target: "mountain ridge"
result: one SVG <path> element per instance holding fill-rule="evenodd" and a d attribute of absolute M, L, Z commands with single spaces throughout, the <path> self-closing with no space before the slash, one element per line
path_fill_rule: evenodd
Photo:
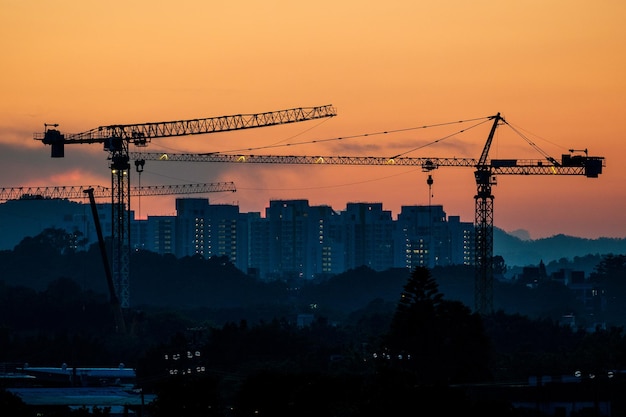
<path fill-rule="evenodd" d="M 576 257 L 582 257 L 588 255 L 626 254 L 626 238 L 612 238 L 602 237 L 595 239 L 583 238 L 560 234 L 545 238 L 535 239 L 523 239 L 494 226 L 494 256 L 502 256 L 508 266 L 519 266 L 538 265 L 540 261 L 547 263 L 565 258 L 572 260 Z"/>

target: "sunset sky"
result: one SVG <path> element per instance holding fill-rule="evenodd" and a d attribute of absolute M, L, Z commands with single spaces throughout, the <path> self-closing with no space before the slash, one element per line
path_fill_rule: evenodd
<path fill-rule="evenodd" d="M 256 154 L 390 156 L 413 150 L 407 157 L 479 157 L 489 132 L 490 122 L 461 133 L 472 123 L 420 129 L 416 127 L 487 117 L 500 112 L 510 125 L 531 139 L 532 146 L 507 126 L 499 127 L 490 152 L 492 158 L 541 159 L 535 147 L 558 159 L 570 149 L 588 149 L 589 155 L 606 157 L 605 172 L 596 179 L 574 176 L 499 176 L 494 193 L 494 225 L 508 231 L 527 230 L 534 239 L 560 234 L 584 237 L 626 237 L 626 143 L 622 124 L 626 119 L 626 8 L 625 1 L 530 0 L 521 2 L 471 1 L 336 1 L 299 2 L 280 0 L 215 2 L 199 0 L 159 1 L 0 0 L 0 48 L 2 55 L 0 85 L 0 186 L 111 185 L 107 155 L 100 145 L 69 145 L 63 159 L 50 158 L 50 148 L 33 139 L 34 132 L 43 132 L 45 123 L 58 123 L 61 132 L 76 133 L 107 125 L 165 121 L 252 113 L 331 104 L 338 110 L 334 118 L 243 131 L 154 140 L 144 152 L 232 152 Z M 210 164 L 147 161 L 143 174 L 131 173 L 132 186 L 234 181 L 238 192 L 206 194 L 212 204 L 239 204 L 241 212 L 264 211 L 271 199 L 307 198 L 311 205 L 326 204 L 341 212 L 348 202 L 379 202 L 396 217 L 403 205 L 441 204 L 448 215 L 460 215 L 462 221 L 473 222 L 476 186 L 471 168 L 442 167 L 430 173 L 435 181 L 429 194 L 427 174 L 416 168 L 386 167 Z M 131 204 L 138 217 L 174 214 L 176 196 L 134 198 Z"/>

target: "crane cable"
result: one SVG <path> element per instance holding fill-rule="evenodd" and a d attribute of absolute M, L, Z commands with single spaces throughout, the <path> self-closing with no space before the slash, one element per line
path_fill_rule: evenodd
<path fill-rule="evenodd" d="M 544 151 L 530 139 L 519 130 L 506 121 L 507 120 L 502 119 L 504 123 L 508 126 L 517 134 L 523 139 L 534 149 L 542 155 L 547 160 L 555 165 L 561 165 L 556 159 L 552 157 Z"/>
<path fill-rule="evenodd" d="M 453 137 L 458 134 L 463 133 L 468 130 L 472 129 L 481 125 L 485 123 L 491 119 L 486 119 L 481 122 L 467 128 L 458 131 L 428 143 L 414 148 L 394 156 L 390 159 L 394 159 L 399 157 L 410 153 L 415 151 L 440 142 L 451 137 Z"/>
<path fill-rule="evenodd" d="M 358 134 L 346 136 L 322 139 L 316 139 L 307 141 L 288 143 L 282 143 L 286 140 L 291 139 L 302 134 L 311 129 L 302 132 L 289 138 L 281 140 L 272 144 L 262 146 L 234 149 L 222 151 L 197 153 L 203 155 L 238 153 L 242 152 L 275 148 L 301 145 L 321 143 L 344 140 L 391 134 L 437 127 L 483 120 L 483 122 L 465 129 L 456 132 L 452 135 L 462 133 L 487 121 L 491 120 L 490 116 L 470 119 L 462 120 L 405 128 L 367 133 Z M 447 137 L 436 140 L 418 148 L 413 149 L 402 154 L 408 153 L 425 146 L 431 145 L 447 138 Z M 177 149 L 162 146 L 160 147 L 173 151 Z"/>
<path fill-rule="evenodd" d="M 308 144 L 335 141 L 346 139 L 350 139 L 395 133 L 444 126 L 481 120 L 482 121 L 465 129 L 460 130 L 431 142 L 414 148 L 392 157 L 392 159 L 405 155 L 414 151 L 434 144 L 479 126 L 492 119 L 489 117 L 478 118 L 448 122 L 422 126 L 370 133 L 318 140 L 307 141 L 280 145 L 281 141 L 274 144 L 260 147 L 241 149 L 210 153 L 208 154 L 224 154 L 232 152 L 237 152 L 272 148 L 296 145 Z M 416 170 L 416 169 L 405 172 L 399 173 L 373 179 L 366 180 L 330 186 L 306 187 L 295 188 L 296 190 L 337 188 L 378 181 L 401 175 L 405 175 Z M 259 190 L 256 188 L 239 188 L 242 190 Z M 280 188 L 280 190 L 295 190 L 287 188 Z M 265 190 L 272 190 L 267 188 L 262 188 Z"/>
<path fill-rule="evenodd" d="M 280 142 L 275 144 L 256 147 L 243 148 L 225 151 L 209 153 L 203 153 L 206 154 L 219 154 L 236 153 L 244 151 L 249 151 L 274 148 L 281 147 L 321 143 L 374 136 L 390 134 L 430 128 L 470 122 L 478 120 L 483 120 L 482 122 L 469 128 L 458 131 L 453 134 L 429 143 L 430 144 L 413 149 L 402 154 L 408 153 L 425 146 L 431 145 L 454 135 L 482 124 L 489 120 L 489 118 L 482 117 L 478 118 L 449 122 L 406 128 L 368 133 L 358 134 L 347 136 L 298 142 L 286 144 L 280 144 Z"/>
<path fill-rule="evenodd" d="M 303 132 L 286 139 L 276 142 L 270 145 L 237 149 L 217 152 L 201 153 L 203 155 L 237 153 L 243 151 L 248 151 L 274 148 L 327 142 L 389 134 L 451 125 L 456 124 L 480 121 L 480 122 L 420 146 L 416 147 L 397 155 L 391 158 L 397 158 L 428 146 L 430 146 L 482 125 L 492 119 L 492 117 L 481 117 L 471 119 L 461 120 L 406 128 L 368 133 L 339 137 L 298 142 L 285 144 L 284 141 L 302 134 Z M 405 175 L 416 170 L 408 171 L 379 178 L 331 186 L 296 188 L 297 189 L 308 189 L 335 188 L 383 180 L 400 175 Z M 242 190 L 259 190 L 256 188 L 245 188 L 238 187 Z M 281 190 L 289 190 L 282 187 Z M 311 130 L 312 129 L 308 129 L 304 132 Z M 262 189 L 268 190 L 266 187 Z"/>
<path fill-rule="evenodd" d="M 310 131 L 316 128 L 322 124 L 327 122 L 332 119 L 329 118 L 325 118 L 327 119 L 321 119 L 318 123 L 311 127 L 307 129 L 305 129 L 300 132 L 296 134 L 279 141 L 272 144 L 273 145 L 277 145 L 302 135 L 305 133 Z"/>

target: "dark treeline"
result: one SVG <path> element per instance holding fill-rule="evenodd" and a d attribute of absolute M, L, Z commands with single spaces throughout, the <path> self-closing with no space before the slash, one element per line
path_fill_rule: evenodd
<path fill-rule="evenodd" d="M 0 362 L 38 366 L 115 366 L 120 363 L 136 368 L 140 387 L 159 396 L 148 408 L 153 416 L 190 415 L 316 415 L 367 416 L 392 415 L 403 410 L 436 405 L 441 411 L 458 414 L 519 415 L 506 400 L 472 395 L 466 384 L 519 381 L 542 375 L 571 375 L 578 370 L 599 375 L 608 371 L 626 369 L 625 309 L 620 302 L 626 294 L 626 256 L 612 254 L 601 259 L 590 279 L 607 291 L 602 318 L 608 325 L 593 332 L 585 331 L 585 309 L 566 287 L 546 280 L 531 288 L 522 282 L 495 282 L 493 315 L 482 316 L 472 313 L 474 270 L 468 266 L 377 272 L 363 267 L 319 281 L 292 281 L 260 282 L 236 269 L 227 259 L 177 258 L 138 251 L 131 256 L 131 308 L 126 313 L 128 334 L 116 333 L 98 247 L 76 253 L 62 231 L 52 229 L 24 241 L 13 250 L 0 253 L 3 270 L 0 279 Z M 560 325 L 559 320 L 565 312 L 581 317 L 581 329 Z M 15 404 L 3 395 L 1 405 Z"/>

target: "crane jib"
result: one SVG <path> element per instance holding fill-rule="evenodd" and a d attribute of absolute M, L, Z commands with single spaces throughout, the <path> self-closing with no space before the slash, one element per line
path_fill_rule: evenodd
<path fill-rule="evenodd" d="M 337 115 L 336 110 L 332 105 L 310 107 L 303 107 L 253 114 L 243 114 L 186 120 L 102 126 L 78 134 L 63 134 L 52 124 L 53 128 L 47 128 L 43 134 L 37 132 L 33 137 L 52 147 L 51 156 L 55 158 L 64 157 L 64 144 L 82 144 L 103 143 L 105 150 L 112 152 L 126 152 L 125 147 L 130 142 L 140 146 L 145 146 L 151 139 L 158 138 L 206 134 L 294 123 L 323 118 L 333 117 Z"/>

